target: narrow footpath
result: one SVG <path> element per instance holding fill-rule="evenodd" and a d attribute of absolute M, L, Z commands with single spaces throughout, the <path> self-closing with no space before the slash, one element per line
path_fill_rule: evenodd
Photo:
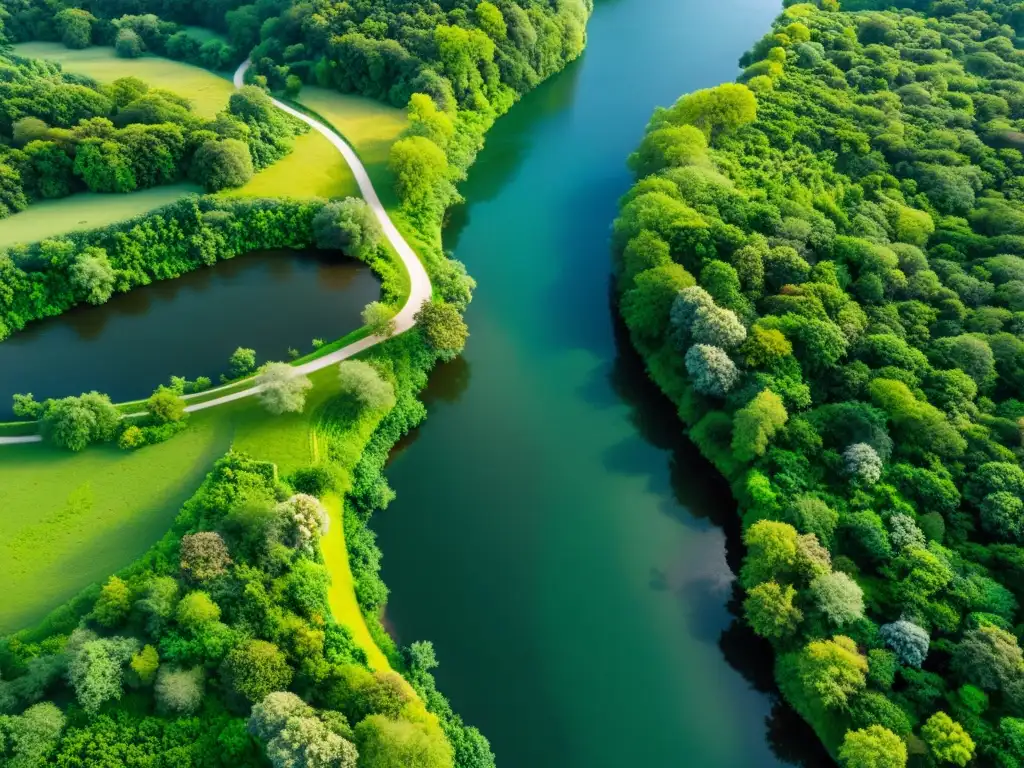
<path fill-rule="evenodd" d="M 335 132 L 319 121 L 275 99 L 270 99 L 276 107 L 306 124 L 326 138 L 343 157 L 353 173 L 362 196 L 375 215 L 387 240 L 398 254 L 410 277 L 410 292 L 406 302 L 395 318 L 395 334 L 403 333 L 415 326 L 414 316 L 422 304 L 431 299 L 432 287 L 428 274 L 416 254 L 396 228 L 380 200 L 365 168 L 355 151 Z M 296 374 L 307 374 L 333 365 L 387 340 L 385 336 L 371 335 L 316 359 L 295 367 Z M 196 412 L 252 396 L 260 390 L 259 386 L 254 386 L 212 399 L 186 406 L 185 412 Z M 14 437 L 0 437 L 0 445 L 7 445 L 40 442 L 43 438 L 38 435 Z M 242 87 L 251 62 L 247 60 L 235 72 L 233 81 L 236 88 Z M 227 385 L 194 394 L 190 397 L 204 396 L 235 385 Z"/>

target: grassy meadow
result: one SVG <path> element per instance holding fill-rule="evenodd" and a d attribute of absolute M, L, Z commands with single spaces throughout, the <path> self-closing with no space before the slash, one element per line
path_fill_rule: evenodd
<path fill-rule="evenodd" d="M 80 50 L 67 49 L 61 43 L 47 42 L 32 42 L 15 45 L 13 49 L 15 54 L 23 57 L 43 59 L 60 63 L 65 71 L 90 77 L 102 84 L 127 76 L 139 77 L 151 86 L 172 91 L 191 100 L 196 113 L 210 119 L 226 107 L 228 99 L 234 89 L 228 73 L 220 75 L 189 64 L 151 55 L 145 55 L 136 59 L 117 58 L 112 47 L 92 47 Z"/>
<path fill-rule="evenodd" d="M 202 188 L 188 182 L 158 187 L 122 195 L 90 193 L 80 193 L 67 198 L 37 202 L 31 205 L 24 211 L 0 220 L 0 249 L 20 243 L 27 243 L 80 231 L 103 227 L 147 212 L 169 204 L 189 194 L 202 192 Z"/>

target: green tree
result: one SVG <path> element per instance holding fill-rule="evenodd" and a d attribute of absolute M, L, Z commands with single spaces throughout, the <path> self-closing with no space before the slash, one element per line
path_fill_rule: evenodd
<path fill-rule="evenodd" d="M 134 30 L 127 28 L 121 28 L 118 32 L 115 41 L 115 51 L 118 56 L 124 58 L 137 58 L 143 55 L 145 51 L 145 45 L 142 39 Z"/>
<path fill-rule="evenodd" d="M 414 316 L 414 321 L 429 346 L 442 361 L 450 361 L 462 352 L 469 334 L 467 327 L 456 307 L 435 301 L 425 301 Z"/>
<path fill-rule="evenodd" d="M 797 560 L 797 532 L 790 524 L 769 520 L 760 520 L 752 525 L 745 533 L 743 541 L 749 551 L 740 572 L 740 582 L 749 589 L 760 583 L 773 580 L 784 580 L 795 567 Z"/>
<path fill-rule="evenodd" d="M 345 360 L 338 365 L 339 395 L 355 400 L 361 407 L 373 410 L 391 408 L 395 402 L 395 393 L 392 384 L 387 380 L 369 363 L 358 360 Z"/>
<path fill-rule="evenodd" d="M 700 90 L 682 97 L 665 115 L 671 123 L 695 125 L 713 143 L 719 138 L 753 121 L 757 114 L 757 101 L 752 91 L 745 85 L 737 83 L 727 83 L 712 88 Z"/>
<path fill-rule="evenodd" d="M 73 49 L 83 49 L 89 47 L 92 41 L 92 26 L 96 19 L 93 15 L 86 11 L 75 8 L 66 8 L 58 13 L 53 19 L 61 35 L 61 40 L 66 47 Z"/>
<path fill-rule="evenodd" d="M 844 768 L 905 768 L 908 757 L 906 745 L 895 733 L 879 725 L 872 725 L 865 729 L 847 731 L 839 751 L 839 759 Z"/>
<path fill-rule="evenodd" d="M 376 252 L 382 240 L 383 234 L 375 215 L 366 202 L 358 198 L 349 197 L 342 200 L 329 203 L 323 207 L 313 220 L 313 230 L 317 246 L 323 249 L 341 250 L 350 256 L 366 261 Z"/>
<path fill-rule="evenodd" d="M 7 764 L 13 768 L 28 768 L 50 764 L 49 758 L 57 746 L 66 721 L 62 712 L 52 702 L 41 702 L 28 707 L 21 715 L 9 718 L 6 724 L 6 739 L 13 757 Z M 0 751 L 4 740 L 0 739 Z"/>
<path fill-rule="evenodd" d="M 215 192 L 223 189 L 243 186 L 253 178 L 254 168 L 249 147 L 242 141 L 232 138 L 220 140 L 208 140 L 201 145 L 195 154 L 191 168 L 192 177 L 209 192 Z"/>
<path fill-rule="evenodd" d="M 863 689 L 866 683 L 867 661 L 858 652 L 854 641 L 844 636 L 836 636 L 830 640 L 818 640 L 810 642 L 800 653 L 797 662 L 799 680 L 805 694 L 827 709 L 840 709 L 846 706 L 854 694 Z"/>
<path fill-rule="evenodd" d="M 175 618 L 180 625 L 193 632 L 197 632 L 207 625 L 220 619 L 220 609 L 207 593 L 202 591 L 194 591 L 189 593 L 178 603 L 175 613 Z"/>
<path fill-rule="evenodd" d="M 694 278 L 679 264 L 667 264 L 642 271 L 636 275 L 634 287 L 624 293 L 621 308 L 626 323 L 636 338 L 646 345 L 654 346 L 664 339 L 669 324 L 670 312 L 677 296 L 681 290 L 694 285 Z"/>
<path fill-rule="evenodd" d="M 270 693 L 287 688 L 292 678 L 293 673 L 283 653 L 274 644 L 261 640 L 249 640 L 229 651 L 221 667 L 221 676 L 228 689 L 249 702 L 260 701 Z"/>
<path fill-rule="evenodd" d="M 744 407 L 735 413 L 732 443 L 732 450 L 737 459 L 744 461 L 750 461 L 764 454 L 772 437 L 785 425 L 788 419 L 788 414 L 782 400 L 773 392 L 767 389 L 760 392 Z"/>
<path fill-rule="evenodd" d="M 158 711 L 166 714 L 187 715 L 196 711 L 202 703 L 204 691 L 204 671 L 202 667 L 196 667 L 189 669 L 177 669 L 164 665 L 159 669 L 154 687 L 154 695 Z"/>
<path fill-rule="evenodd" d="M 707 139 L 704 133 L 691 125 L 661 127 L 647 133 L 636 152 L 629 156 L 628 163 L 630 168 L 639 179 L 667 168 L 707 163 Z"/>
<path fill-rule="evenodd" d="M 313 387 L 310 379 L 285 362 L 272 362 L 264 365 L 256 378 L 256 384 L 259 388 L 258 395 L 261 402 L 270 413 L 277 415 L 288 413 L 301 413 L 305 406 L 306 392 Z"/>
<path fill-rule="evenodd" d="M 113 293 L 116 277 L 115 272 L 108 258 L 106 251 L 101 248 L 93 247 L 88 247 L 78 254 L 69 269 L 71 282 L 77 294 L 91 304 L 97 305 L 105 303 Z"/>
<path fill-rule="evenodd" d="M 41 419 L 43 435 L 56 445 L 74 451 L 81 451 L 91 442 L 113 440 L 121 415 L 107 396 L 92 392 L 81 396 L 46 401 Z"/>
<path fill-rule="evenodd" d="M 443 151 L 429 139 L 422 136 L 411 136 L 397 141 L 391 146 L 389 166 L 395 178 L 395 188 L 404 207 L 415 213 L 428 213 L 432 211 L 442 212 L 456 195 L 454 187 L 449 179 L 448 163 Z"/>
<path fill-rule="evenodd" d="M 837 571 L 820 575 L 811 582 L 809 590 L 817 609 L 826 617 L 829 622 L 838 627 L 854 622 L 863 617 L 864 611 L 863 593 L 859 585 L 846 573 Z"/>
<path fill-rule="evenodd" d="M 232 378 L 237 378 L 249 375 L 256 370 L 256 354 L 254 349 L 238 347 L 232 354 L 229 359 L 229 373 Z"/>
<path fill-rule="evenodd" d="M 953 720 L 944 712 L 940 711 L 931 716 L 922 727 L 921 732 L 922 738 L 928 746 L 931 753 L 937 760 L 964 766 L 973 758 L 975 746 L 974 742 L 960 724 Z"/>
<path fill-rule="evenodd" d="M 364 325 L 375 335 L 389 338 L 394 334 L 396 326 L 392 308 L 381 302 L 375 301 L 368 304 L 362 312 L 362 320 Z"/>
<path fill-rule="evenodd" d="M 120 699 L 123 692 L 123 679 L 124 667 L 139 649 L 139 642 L 131 638 L 114 637 L 87 640 L 70 652 L 67 672 L 68 678 L 75 692 L 78 702 L 87 713 L 94 715 L 106 701 Z"/>
<path fill-rule="evenodd" d="M 124 620 L 132 606 L 132 597 L 129 585 L 117 576 L 111 576 L 103 587 L 93 609 L 92 616 L 100 624 L 106 627 L 115 627 Z"/>
<path fill-rule="evenodd" d="M 146 401 L 146 409 L 152 419 L 159 424 L 179 422 L 185 417 L 185 402 L 178 394 L 164 386 L 160 386 Z"/>
<path fill-rule="evenodd" d="M 770 640 L 781 640 L 792 636 L 803 618 L 802 612 L 793 604 L 797 592 L 791 585 L 781 586 L 772 580 L 758 584 L 749 590 L 748 596 L 744 602 L 745 616 L 755 633 Z"/>
<path fill-rule="evenodd" d="M 157 671 L 159 667 L 159 656 L 157 650 L 151 645 L 147 644 L 137 653 L 131 658 L 129 666 L 141 685 L 146 686 L 152 684 L 156 677 Z"/>
<path fill-rule="evenodd" d="M 406 768 L 451 768 L 453 761 L 451 748 L 440 732 L 429 728 L 424 724 L 392 719 L 379 715 L 373 715 L 363 720 L 355 729 L 360 758 L 359 762 L 360 768 L 391 768 L 395 766 Z"/>
<path fill-rule="evenodd" d="M 1024 662 L 1024 655 L 1018 645 L 1016 637 L 1002 629 L 989 625 L 984 625 L 966 632 L 953 652 L 952 665 L 954 670 L 966 681 L 986 690 L 999 690 L 1020 674 L 1021 667 Z"/>

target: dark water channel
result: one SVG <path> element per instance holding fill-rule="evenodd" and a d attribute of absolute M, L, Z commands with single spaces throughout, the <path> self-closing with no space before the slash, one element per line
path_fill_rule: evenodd
<path fill-rule="evenodd" d="M 399 499 L 375 518 L 391 595 L 387 618 L 400 643 L 433 639 L 441 662 L 437 678 L 457 710 L 491 739 L 501 768 L 752 768 L 790 764 L 828 766 L 811 733 L 773 698 L 767 649 L 736 623 L 733 572 L 738 564 L 734 506 L 727 489 L 684 437 L 672 409 L 650 385 L 613 321 L 609 298 L 608 235 L 617 200 L 631 182 L 624 165 L 655 105 L 668 105 L 681 93 L 735 78 L 737 59 L 768 27 L 781 4 L 776 0 L 598 0 L 584 59 L 530 95 L 494 128 L 463 192 L 467 200 L 447 230 L 447 244 L 481 284 L 467 316 L 472 335 L 464 357 L 436 373 L 427 394 L 431 416 L 406 449 L 396 452 L 388 473 Z"/>
<path fill-rule="evenodd" d="M 14 392 L 31 392 L 39 399 L 77 394 L 94 389 L 121 401 L 147 396 L 159 383 L 166 383 L 172 374 L 193 379 L 203 374 L 214 380 L 227 370 L 227 359 L 238 346 L 255 349 L 258 361 L 285 360 L 290 346 L 307 354 L 315 337 L 331 341 L 360 326 L 360 313 L 365 304 L 379 297 L 379 282 L 365 266 L 337 254 L 280 250 L 251 253 L 180 277 L 117 295 L 100 307 L 80 306 L 59 317 L 33 323 L 0 344 L 0 419 L 10 416 L 11 397 Z"/>

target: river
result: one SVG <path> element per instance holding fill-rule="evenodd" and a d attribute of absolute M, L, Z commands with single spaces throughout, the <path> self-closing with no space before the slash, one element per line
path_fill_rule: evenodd
<path fill-rule="evenodd" d="M 829 765 L 810 732 L 771 696 L 770 654 L 734 620 L 735 508 L 726 487 L 685 438 L 671 408 L 647 382 L 639 364 L 616 330 L 609 298 L 608 234 L 618 198 L 631 182 L 624 165 L 655 105 L 668 105 L 682 93 L 735 78 L 738 58 L 769 26 L 780 7 L 778 0 L 597 0 L 584 58 L 531 94 L 495 125 L 463 191 L 466 199 L 446 231 L 446 243 L 480 283 L 467 317 L 472 334 L 463 358 L 435 373 L 426 396 L 431 417 L 393 457 L 388 476 L 399 497 L 375 519 L 391 594 L 386 620 L 400 643 L 429 638 L 439 653 L 438 683 L 459 713 L 489 736 L 501 768 L 752 768 L 788 764 Z"/>
<path fill-rule="evenodd" d="M 101 307 L 81 306 L 55 318 L 35 322 L 0 344 L 0 420 L 11 415 L 11 396 L 16 392 L 32 392 L 39 400 L 95 390 L 109 394 L 116 402 L 145 397 L 173 374 L 193 379 L 204 374 L 214 380 L 227 370 L 227 359 L 238 346 L 255 349 L 258 362 L 286 359 L 289 346 L 308 354 L 314 337 L 332 341 L 361 326 L 360 310 L 380 295 L 379 282 L 366 266 L 335 253 L 279 251 L 255 252 L 191 272 L 175 280 L 160 281 L 114 297 Z"/>

